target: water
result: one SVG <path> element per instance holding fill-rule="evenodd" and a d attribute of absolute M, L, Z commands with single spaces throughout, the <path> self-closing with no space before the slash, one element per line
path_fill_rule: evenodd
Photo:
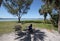
<path fill-rule="evenodd" d="M 0 21 L 17 21 L 19 19 L 15 18 L 1 18 Z"/>
<path fill-rule="evenodd" d="M 18 21 L 18 18 L 0 18 L 0 21 Z M 21 21 L 30 20 L 42 20 L 44 19 L 38 18 L 21 18 Z"/>

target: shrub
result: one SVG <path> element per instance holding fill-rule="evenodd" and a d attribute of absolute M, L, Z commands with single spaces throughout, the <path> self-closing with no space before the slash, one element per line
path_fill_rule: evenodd
<path fill-rule="evenodd" d="M 52 19 L 51 20 L 52 24 L 56 27 L 58 27 L 58 14 L 54 14 L 53 16 L 52 14 Z"/>

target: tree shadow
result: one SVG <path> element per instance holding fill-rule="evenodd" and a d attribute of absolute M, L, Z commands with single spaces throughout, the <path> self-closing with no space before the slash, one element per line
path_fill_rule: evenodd
<path fill-rule="evenodd" d="M 38 40 L 44 41 L 44 40 L 45 35 L 46 37 L 45 32 L 41 32 L 40 30 L 35 30 L 34 33 L 34 41 L 40 41 Z"/>
<path fill-rule="evenodd" d="M 44 37 L 46 36 L 44 32 L 42 32 L 39 30 L 33 30 L 33 33 L 32 34 L 26 30 L 21 32 L 20 32 L 15 35 L 19 36 L 15 38 L 16 39 L 14 40 L 19 39 L 19 41 L 32 41 L 33 38 L 33 41 L 40 41 L 38 40 L 43 41 L 44 41 Z"/>

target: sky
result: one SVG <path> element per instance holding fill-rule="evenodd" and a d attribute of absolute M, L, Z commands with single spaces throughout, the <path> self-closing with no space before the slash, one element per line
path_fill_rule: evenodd
<path fill-rule="evenodd" d="M 39 9 L 40 9 L 42 4 L 44 4 L 40 1 L 42 0 L 33 0 L 33 3 L 32 3 L 29 11 L 28 9 L 28 13 L 22 16 L 22 18 L 44 18 L 42 14 L 41 16 L 39 13 Z M 17 16 L 15 16 L 8 12 L 6 8 L 2 6 L 0 8 L 0 18 L 17 18 Z M 47 17 L 48 18 L 50 18 L 49 14 Z"/>

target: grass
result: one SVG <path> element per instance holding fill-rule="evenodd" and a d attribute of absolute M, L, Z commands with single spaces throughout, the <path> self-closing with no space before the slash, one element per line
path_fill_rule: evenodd
<path fill-rule="evenodd" d="M 14 31 L 14 29 L 13 29 L 15 25 L 19 24 L 15 21 L 16 22 L 12 21 L 6 21 L 8 22 L 4 21 L 6 22 L 0 22 L 0 35 L 3 34 L 8 33 Z M 45 23 L 47 24 L 39 23 L 32 23 L 33 24 L 33 28 L 43 28 L 51 30 L 52 29 L 57 29 L 53 27 L 52 24 L 49 24 Z M 25 23 L 23 24 L 22 25 L 23 29 L 24 29 L 28 26 L 30 25 L 28 24 L 32 24 L 30 23 Z"/>
<path fill-rule="evenodd" d="M 13 27 L 15 26 L 16 22 L 0 22 L 0 34 L 8 33 L 13 31 Z"/>
<path fill-rule="evenodd" d="M 53 28 L 52 24 L 48 24 L 38 23 L 32 23 L 33 24 L 33 28 L 37 28 L 35 27 L 40 28 L 45 28 L 51 30 Z M 31 23 L 27 23 L 22 25 L 25 27 L 30 24 L 31 24 Z"/>

